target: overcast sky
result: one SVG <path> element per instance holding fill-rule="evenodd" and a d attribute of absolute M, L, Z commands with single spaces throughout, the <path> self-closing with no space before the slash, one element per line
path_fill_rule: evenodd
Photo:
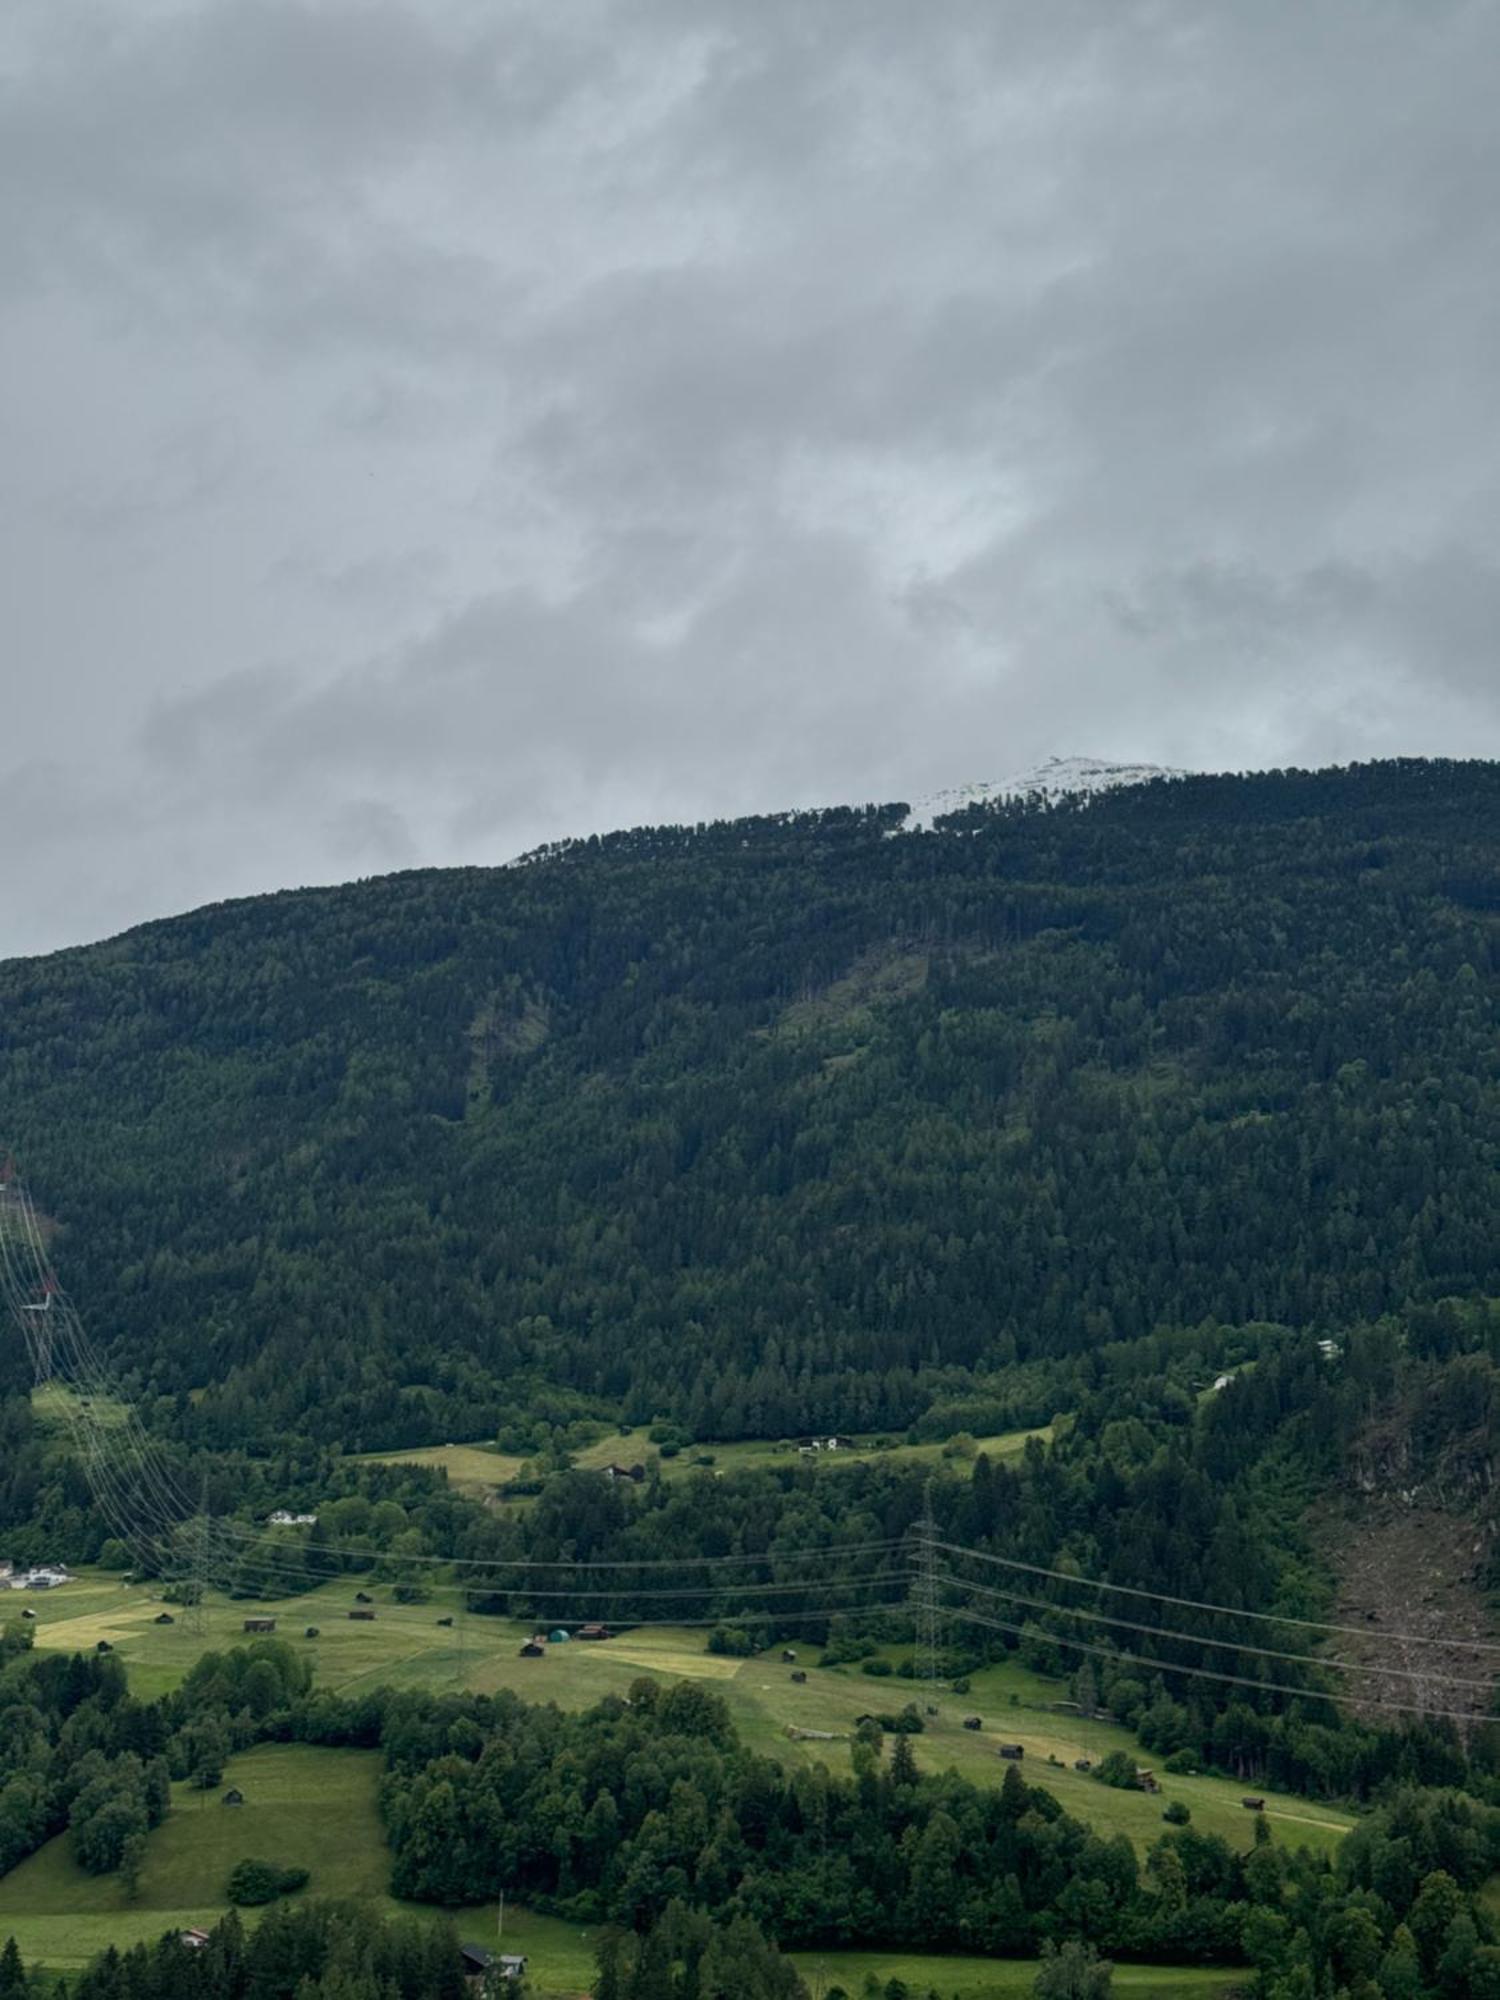
<path fill-rule="evenodd" d="M 427 863 L 497 861 L 565 832 L 846 799 L 906 797 L 1068 752 L 1219 768 L 1403 753 L 1500 754 L 1500 200 L 1500 4 L 1443 0 L 551 0 L 5 0 L 0 12 L 0 797 L 0 956 L 82 940 L 222 896 Z"/>

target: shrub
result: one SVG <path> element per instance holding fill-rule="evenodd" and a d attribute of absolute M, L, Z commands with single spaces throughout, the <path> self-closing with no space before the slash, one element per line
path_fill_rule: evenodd
<path fill-rule="evenodd" d="M 1164 1821 L 1173 1825 L 1187 1825 L 1191 1818 L 1190 1808 L 1181 1800 L 1174 1800 L 1165 1807 L 1163 1814 Z"/>
<path fill-rule="evenodd" d="M 872 1677 L 890 1677 L 893 1672 L 892 1664 L 887 1660 L 879 1658 L 866 1660 L 861 1667 L 862 1673 Z"/>
<path fill-rule="evenodd" d="M 1094 1769 L 1092 1776 L 1097 1781 L 1117 1789 L 1140 1789 L 1133 1758 L 1122 1750 L 1115 1750 L 1105 1757 Z"/>
<path fill-rule="evenodd" d="M 263 1905 L 304 1886 L 309 1878 L 309 1872 L 306 1868 L 284 1867 L 260 1859 L 246 1858 L 237 1863 L 229 1876 L 226 1892 L 231 1903 L 244 1907 Z"/>
<path fill-rule="evenodd" d="M 1193 1749 L 1184 1748 L 1173 1752 L 1165 1761 L 1164 1768 L 1170 1775 L 1197 1775 L 1201 1769 L 1201 1760 Z"/>

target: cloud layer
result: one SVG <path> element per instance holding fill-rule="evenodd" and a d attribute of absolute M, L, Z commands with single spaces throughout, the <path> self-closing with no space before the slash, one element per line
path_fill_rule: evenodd
<path fill-rule="evenodd" d="M 1066 751 L 1223 767 L 1408 752 L 1500 754 L 1500 469 L 1491 438 L 1500 395 L 1500 135 L 1488 88 L 1500 68 L 1500 8 L 1457 1 L 954 0 L 923 11 L 902 0 L 582 0 L 566 7 L 491 0 L 10 0 L 0 36 L 0 578 L 8 611 L 0 749 L 13 866 L 0 881 L 0 954 L 47 948 L 214 897 L 427 862 L 500 860 L 544 838 L 632 821 L 917 793 Z"/>

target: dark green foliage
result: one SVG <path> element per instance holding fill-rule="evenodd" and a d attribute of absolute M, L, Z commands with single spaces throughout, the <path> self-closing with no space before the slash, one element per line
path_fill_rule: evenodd
<path fill-rule="evenodd" d="M 204 1658 L 179 1691 L 148 1704 L 132 1699 L 117 1656 L 37 1654 L 24 1631 L 0 1633 L 0 1875 L 66 1827 L 75 1859 L 90 1874 L 122 1872 L 129 1895 L 144 1857 L 144 1836 L 168 1814 L 172 1776 L 217 1784 L 226 1757 L 276 1726 L 277 1714 L 308 1691 L 306 1664 L 274 1640 Z M 277 1697 L 259 1713 L 248 1697 L 270 1672 L 276 1677 Z"/>
<path fill-rule="evenodd" d="M 748 1918 L 736 1917 L 721 1925 L 676 1903 L 660 1919 L 639 1933 L 608 1931 L 598 1945 L 594 2000 L 806 2000 L 807 1990 L 795 1968 Z"/>
<path fill-rule="evenodd" d="M 107 1951 L 71 1986 L 72 2000 L 224 2000 L 224 1996 L 256 1996 L 262 2000 L 378 2000 L 464 2000 L 465 1986 L 456 1941 L 448 1930 L 430 1922 L 383 1919 L 364 1905 L 313 1902 L 270 1911 L 250 1930 L 233 1911 L 215 1927 L 203 1948 L 189 1949 L 174 1931 L 154 1945 Z"/>
<path fill-rule="evenodd" d="M 1032 1990 L 1038 2000 L 1107 2000 L 1112 1990 L 1112 1966 L 1099 1958 L 1093 1947 L 1071 1941 L 1059 1947 L 1047 1944 Z"/>
<path fill-rule="evenodd" d="M 0 967 L 0 1094 L 38 1199 L 61 1220 L 64 1274 L 158 1423 L 220 1447 L 301 1436 L 369 1447 L 569 1422 L 589 1410 L 678 1423 L 678 1439 L 904 1425 L 941 1405 L 941 1427 L 977 1431 L 1020 1413 L 1001 1371 L 1030 1361 L 1036 1397 L 1053 1363 L 1162 1328 L 1267 1321 L 1333 1330 L 1419 1302 L 1500 1289 L 1492 1182 L 1499 1129 L 1494 991 L 1500 766 L 1400 763 L 1341 771 L 1162 783 L 1079 807 L 974 812 L 936 833 L 890 839 L 895 810 L 817 814 L 577 843 L 519 869 L 420 874 L 209 909 L 91 949 Z"/>
<path fill-rule="evenodd" d="M 309 1878 L 309 1870 L 299 1867 L 284 1867 L 279 1864 L 247 1857 L 237 1863 L 229 1876 L 226 1893 L 230 1902 L 242 1907 L 262 1905 L 274 1901 L 278 1896 L 291 1893 L 305 1886 Z"/>
<path fill-rule="evenodd" d="M 1119 1789 L 1139 1789 L 1135 1759 L 1123 1750 L 1114 1750 L 1096 1764 L 1091 1774 L 1096 1782 Z"/>

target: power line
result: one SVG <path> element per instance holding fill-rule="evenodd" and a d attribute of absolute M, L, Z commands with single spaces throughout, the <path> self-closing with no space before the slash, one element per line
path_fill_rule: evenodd
<path fill-rule="evenodd" d="M 1396 1676 L 1493 1692 L 1496 1681 L 1433 1672 L 1424 1668 L 1365 1665 L 1314 1655 L 1281 1651 L 1243 1640 L 1210 1638 L 1200 1634 L 1186 1633 L 1076 1607 L 1060 1606 L 1049 1600 L 1039 1599 L 1013 1591 L 992 1590 L 963 1578 L 940 1573 L 937 1581 L 985 1597 L 998 1599 L 1063 1618 L 1079 1619 L 1140 1634 L 1224 1650 L 1236 1651 L 1318 1669 L 1383 1677 Z"/>
<path fill-rule="evenodd" d="M 1079 1575 L 942 1541 L 936 1546 L 952 1555 L 1081 1587 L 1229 1617 L 1363 1638 L 1371 1637 L 1368 1626 L 1351 1626 L 1281 1614 L 1260 1612 L 1181 1597 Z M 1389 1640 L 1500 1653 L 1500 1642 L 1448 1639 L 1382 1629 L 1380 1636 Z"/>
<path fill-rule="evenodd" d="M 1333 1703 L 1334 1695 L 1200 1667 L 1174 1666 L 1126 1651 L 1051 1634 L 1057 1645 L 1116 1662 L 1127 1662 L 1159 1674 L 1176 1674 L 1283 1695 L 1299 1700 Z M 1363 1706 L 1430 1719 L 1451 1720 L 1471 1725 L 1491 1719 L 1471 1711 L 1440 1710 L 1361 1696 Z M 952 1607 L 953 1615 L 986 1628 L 1024 1637 L 1028 1636 L 1025 1626 L 995 1619 L 965 1607 Z"/>
<path fill-rule="evenodd" d="M 924 1509 L 917 1525 L 916 1566 L 913 1581 L 913 1603 L 915 1614 L 918 1667 L 924 1674 L 930 1690 L 937 1680 L 939 1611 L 936 1566 L 936 1524 L 933 1518 L 931 1502 L 931 1482 L 929 1478 L 924 1491 Z"/>

